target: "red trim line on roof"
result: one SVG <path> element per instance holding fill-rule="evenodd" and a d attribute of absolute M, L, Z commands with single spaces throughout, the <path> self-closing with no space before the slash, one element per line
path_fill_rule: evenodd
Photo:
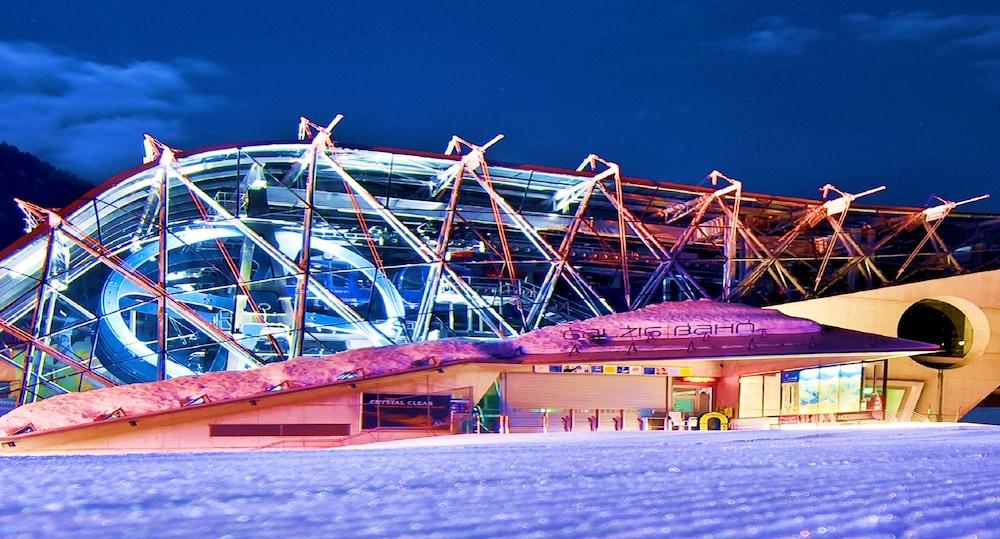
<path fill-rule="evenodd" d="M 133 167 L 115 175 L 86 192 L 81 198 L 59 210 L 59 215 L 65 217 L 89 202 L 99 194 L 122 181 L 149 168 L 156 167 L 154 162 Z M 307 142 L 296 140 L 272 140 L 268 141 L 212 145 L 190 150 L 177 150 L 177 158 L 188 157 L 202 153 L 227 149 L 237 150 L 250 147 L 280 144 L 308 144 Z M 695 193 L 711 193 L 715 188 L 625 176 L 623 180 L 627 183 L 653 188 L 662 188 Z M 345 148 L 392 153 L 403 155 L 457 161 L 462 157 L 426 151 L 401 149 L 383 146 L 341 145 Z M 824 200 L 756 193 L 744 191 L 743 198 L 752 198 L 762 203 L 778 203 L 794 206 L 823 204 Z M 519 170 L 543 172 L 590 178 L 592 174 L 570 169 L 542 165 L 512 164 L 496 161 L 490 161 L 491 165 Z M 33 231 L 21 237 L 0 251 L 0 259 L 5 258 L 29 243 L 48 230 L 48 225 L 43 223 Z M 902 213 L 921 211 L 919 207 L 857 204 L 852 206 L 852 210 L 865 210 L 877 212 Z M 996 215 L 991 213 L 964 212 L 951 214 L 954 216 L 965 215 L 986 217 Z"/>

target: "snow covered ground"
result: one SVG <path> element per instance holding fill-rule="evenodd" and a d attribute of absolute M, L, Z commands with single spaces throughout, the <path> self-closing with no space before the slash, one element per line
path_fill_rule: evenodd
<path fill-rule="evenodd" d="M 495 536 L 546 537 L 1000 537 L 1000 428 L 975 426 L 932 428 L 675 433 L 580 433 L 439 439 L 409 444 L 334 451 L 48 457 L 11 457 L 0 459 L 0 537 L 223 537 L 472 537 Z"/>

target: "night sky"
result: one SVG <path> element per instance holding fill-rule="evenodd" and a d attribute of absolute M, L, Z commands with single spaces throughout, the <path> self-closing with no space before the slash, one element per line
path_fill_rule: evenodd
<path fill-rule="evenodd" d="M 923 205 L 932 193 L 956 200 L 990 191 L 995 198 L 967 209 L 1000 211 L 997 158 L 1000 139 L 1000 5 L 986 2 L 920 2 L 892 11 L 874 2 L 579 2 L 365 2 L 25 1 L 4 1 L 0 26 L 0 138 L 96 182 L 140 162 L 143 131 L 179 148 L 293 138 L 300 114 L 323 124 L 338 112 L 347 116 L 334 135 L 343 144 L 443 151 L 451 134 L 482 142 L 502 131 L 508 138 L 488 153 L 493 160 L 574 168 L 591 151 L 622 164 L 624 174 L 700 185 L 713 168 L 745 181 L 747 190 L 814 197 L 826 181 L 853 192 L 886 183 L 890 189 L 870 201 Z"/>

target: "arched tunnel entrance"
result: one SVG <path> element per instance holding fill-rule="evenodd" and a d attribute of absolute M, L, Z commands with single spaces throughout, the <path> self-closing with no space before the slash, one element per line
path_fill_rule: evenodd
<path fill-rule="evenodd" d="M 951 304 L 935 299 L 925 299 L 912 304 L 900 318 L 897 328 L 898 337 L 936 344 L 942 351 L 930 355 L 913 357 L 914 361 L 922 365 L 936 369 L 947 369 L 959 366 L 971 350 L 973 339 L 973 327 L 963 311 Z"/>

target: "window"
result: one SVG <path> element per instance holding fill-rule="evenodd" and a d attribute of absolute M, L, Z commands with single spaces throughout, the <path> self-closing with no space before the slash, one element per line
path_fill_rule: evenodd
<path fill-rule="evenodd" d="M 885 377 L 884 360 L 870 362 L 842 364 L 773 373 L 744 376 L 739 379 L 739 418 L 849 413 L 859 412 L 867 409 L 868 400 L 877 394 L 882 394 Z"/>
<path fill-rule="evenodd" d="M 760 417 L 768 417 L 779 416 L 781 409 L 781 373 L 770 373 L 770 374 L 746 376 L 740 378 L 739 384 L 739 417 L 743 418 Z"/>

